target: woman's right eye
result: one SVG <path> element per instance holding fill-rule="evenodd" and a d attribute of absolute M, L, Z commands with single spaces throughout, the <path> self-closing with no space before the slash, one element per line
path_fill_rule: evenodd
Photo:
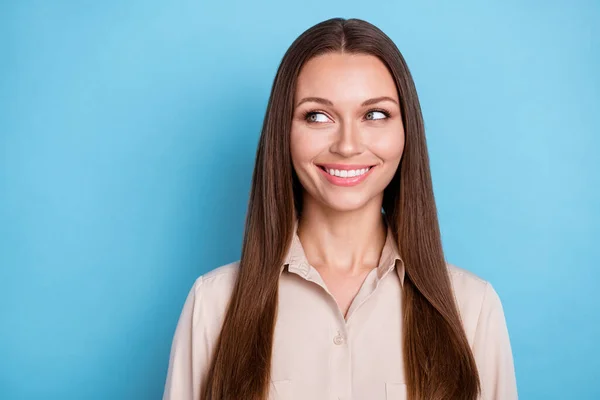
<path fill-rule="evenodd" d="M 318 112 L 309 112 L 305 114 L 305 119 L 307 122 L 314 123 L 319 123 L 328 122 L 328 118 L 324 113 Z"/>

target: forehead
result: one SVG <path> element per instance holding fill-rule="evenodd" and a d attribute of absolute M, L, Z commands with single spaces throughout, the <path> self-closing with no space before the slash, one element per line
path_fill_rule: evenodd
<path fill-rule="evenodd" d="M 299 73 L 295 96 L 297 101 L 305 97 L 322 97 L 330 100 L 335 103 L 351 103 L 356 102 L 360 103 L 366 99 L 381 96 L 388 96 L 398 100 L 397 90 L 393 77 L 383 62 L 377 57 L 365 54 L 328 53 L 313 58 L 306 62 Z"/>

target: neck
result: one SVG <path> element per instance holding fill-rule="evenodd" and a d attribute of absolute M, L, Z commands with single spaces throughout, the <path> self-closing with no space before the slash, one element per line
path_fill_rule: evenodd
<path fill-rule="evenodd" d="M 321 204 L 305 198 L 303 205 L 302 215 L 298 222 L 298 235 L 309 263 L 318 270 L 333 272 L 337 274 L 353 276 L 377 267 L 386 238 L 387 230 L 384 218 L 381 212 L 381 201 L 372 201 L 360 209 L 349 211 L 340 211 L 323 208 Z"/>

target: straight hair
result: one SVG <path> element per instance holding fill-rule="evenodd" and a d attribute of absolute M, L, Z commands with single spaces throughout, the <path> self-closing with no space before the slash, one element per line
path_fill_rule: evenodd
<path fill-rule="evenodd" d="M 332 18 L 317 24 L 302 33 L 287 50 L 278 68 L 270 94 L 256 155 L 238 275 L 221 329 L 201 391 L 203 400 L 266 400 L 269 390 L 273 341 L 277 313 L 279 278 L 282 264 L 293 237 L 294 220 L 301 214 L 303 189 L 293 168 L 290 150 L 290 135 L 297 79 L 303 65 L 312 58 L 330 52 L 373 55 L 384 63 L 394 79 L 398 92 L 405 134 L 405 148 L 400 164 L 393 178 L 385 190 L 382 207 L 405 265 L 405 277 L 402 296 L 403 332 L 402 344 L 408 400 L 475 400 L 480 390 L 479 374 L 456 305 L 443 252 L 430 170 L 423 119 L 414 83 L 403 56 L 390 38 L 374 25 L 359 19 Z"/>

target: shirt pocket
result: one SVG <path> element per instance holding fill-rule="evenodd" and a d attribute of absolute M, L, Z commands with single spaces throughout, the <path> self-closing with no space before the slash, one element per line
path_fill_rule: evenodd
<path fill-rule="evenodd" d="M 293 400 L 292 380 L 280 380 L 272 381 L 271 383 L 268 400 Z"/>
<path fill-rule="evenodd" d="M 386 400 L 407 400 L 407 391 L 406 384 L 392 383 L 386 382 Z"/>

